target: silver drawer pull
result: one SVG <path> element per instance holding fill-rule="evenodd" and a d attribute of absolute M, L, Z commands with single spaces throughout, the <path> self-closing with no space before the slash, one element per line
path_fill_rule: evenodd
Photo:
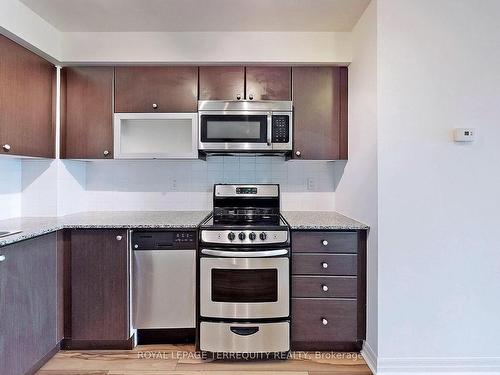
<path fill-rule="evenodd" d="M 322 318 L 322 324 L 326 326 L 328 324 L 328 320 L 326 318 Z"/>
<path fill-rule="evenodd" d="M 116 238 L 117 241 L 121 241 L 123 237 L 121 235 L 117 235 Z"/>
<path fill-rule="evenodd" d="M 328 246 L 328 241 L 326 240 L 322 240 L 322 245 L 324 246 Z"/>
<path fill-rule="evenodd" d="M 9 144 L 5 144 L 4 146 L 3 144 L 3 149 L 5 152 L 9 152 L 11 150 L 11 146 Z"/>
<path fill-rule="evenodd" d="M 6 256 L 4 255 L 0 255 L 0 262 L 2 262 L 6 260 Z"/>
<path fill-rule="evenodd" d="M 158 108 L 158 104 L 154 103 L 153 102 L 152 107 L 153 109 L 157 109 Z"/>
<path fill-rule="evenodd" d="M 327 285 L 322 285 L 322 290 L 325 292 L 327 292 L 329 289 Z"/>
<path fill-rule="evenodd" d="M 328 263 L 324 262 L 321 263 L 321 264 L 324 269 L 327 269 L 328 267 Z"/>

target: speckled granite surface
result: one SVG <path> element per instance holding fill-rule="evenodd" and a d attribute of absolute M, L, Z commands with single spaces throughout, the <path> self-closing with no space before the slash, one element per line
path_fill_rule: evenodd
<path fill-rule="evenodd" d="M 31 217 L 0 220 L 0 230 L 3 231 L 21 230 L 23 232 L 16 234 L 0 238 L 0 247 L 62 229 L 67 228 L 196 228 L 209 213 L 209 211 L 129 211 L 127 212 L 90 212 L 68 215 L 57 218 L 53 217 Z"/>
<path fill-rule="evenodd" d="M 364 224 L 333 211 L 284 211 L 282 214 L 292 229 L 313 229 L 336 230 L 353 230 L 368 229 L 369 227 Z"/>

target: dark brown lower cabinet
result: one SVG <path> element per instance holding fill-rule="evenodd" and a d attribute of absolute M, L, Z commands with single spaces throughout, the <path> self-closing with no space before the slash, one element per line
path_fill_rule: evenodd
<path fill-rule="evenodd" d="M 292 350 L 318 350 L 359 351 L 365 338 L 366 304 L 366 231 L 293 231 L 291 245 L 292 249 L 291 324 L 291 332 Z"/>
<path fill-rule="evenodd" d="M 132 347 L 132 341 L 130 337 L 129 306 L 129 295 L 130 291 L 129 278 L 130 259 L 128 243 L 127 230 L 119 229 L 115 230 L 109 229 L 83 230 L 70 230 L 70 301 L 65 312 L 67 317 L 65 337 L 63 347 L 67 349 L 127 349 Z"/>
<path fill-rule="evenodd" d="M 57 250 L 56 233 L 46 235 L 0 248 L 0 254 L 4 260 L 0 262 L 0 375 L 21 375 L 35 372 L 59 347 L 59 340 L 57 336 L 58 321 L 57 306 L 58 295 L 57 290 Z"/>

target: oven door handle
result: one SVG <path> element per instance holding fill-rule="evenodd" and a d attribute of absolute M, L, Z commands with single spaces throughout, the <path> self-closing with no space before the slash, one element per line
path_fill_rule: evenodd
<path fill-rule="evenodd" d="M 287 255 L 289 251 L 288 249 L 280 249 L 261 251 L 228 251 L 208 249 L 202 249 L 201 252 L 202 254 L 207 255 L 220 257 L 235 258 L 252 258 L 271 257 Z"/>

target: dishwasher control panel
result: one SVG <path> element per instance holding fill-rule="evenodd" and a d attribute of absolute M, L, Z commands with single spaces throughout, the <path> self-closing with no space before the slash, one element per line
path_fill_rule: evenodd
<path fill-rule="evenodd" d="M 196 249 L 197 243 L 197 232 L 194 230 L 164 230 L 150 231 L 152 230 L 142 231 L 132 231 L 132 241 L 131 241 L 133 250 L 157 250 L 180 249 Z"/>

